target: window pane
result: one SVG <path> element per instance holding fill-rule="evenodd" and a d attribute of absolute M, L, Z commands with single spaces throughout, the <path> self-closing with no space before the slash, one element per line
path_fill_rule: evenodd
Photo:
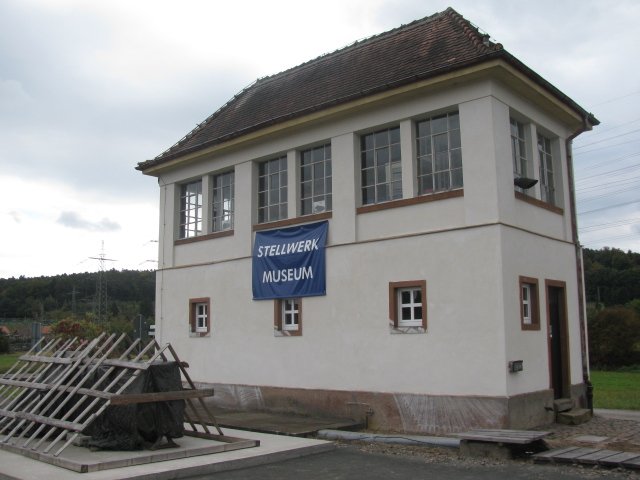
<path fill-rule="evenodd" d="M 373 149 L 368 151 L 362 153 L 362 168 L 369 168 L 374 166 L 374 153 Z"/>
<path fill-rule="evenodd" d="M 417 320 L 422 320 L 422 307 L 420 306 L 418 306 L 414 308 L 414 319 Z"/>
<path fill-rule="evenodd" d="M 387 129 L 382 131 L 374 133 L 375 139 L 375 148 L 387 146 L 389 143 L 389 137 Z"/>
<path fill-rule="evenodd" d="M 403 307 L 401 310 L 402 316 L 401 320 L 412 320 L 411 311 L 412 310 L 411 307 Z"/>
<path fill-rule="evenodd" d="M 390 139 L 390 143 L 394 144 L 400 142 L 400 131 L 399 127 L 397 127 L 389 130 Z"/>
<path fill-rule="evenodd" d="M 363 188 L 363 205 L 365 205 L 375 203 L 375 187 L 366 187 L 368 188 Z"/>
<path fill-rule="evenodd" d="M 384 165 L 388 163 L 389 161 L 389 149 L 385 148 L 383 149 L 377 149 L 376 152 L 376 164 L 379 165 Z"/>
<path fill-rule="evenodd" d="M 455 149 L 460 148 L 461 145 L 460 130 L 452 130 L 450 133 L 450 147 L 451 149 Z"/>
<path fill-rule="evenodd" d="M 459 115 L 456 111 L 456 113 L 451 113 L 448 115 L 449 123 L 449 129 L 452 130 L 458 129 L 460 128 L 459 119 Z"/>
<path fill-rule="evenodd" d="M 407 290 L 403 290 L 402 292 L 401 290 L 401 303 L 403 304 L 407 304 L 411 303 L 411 291 Z"/>
<path fill-rule="evenodd" d="M 431 126 L 432 134 L 437 134 L 442 133 L 447 131 L 447 115 L 443 116 L 437 117 L 431 119 Z"/>
<path fill-rule="evenodd" d="M 390 199 L 389 194 L 389 185 L 387 184 L 376 185 L 376 197 L 377 202 L 382 202 L 387 201 Z"/>

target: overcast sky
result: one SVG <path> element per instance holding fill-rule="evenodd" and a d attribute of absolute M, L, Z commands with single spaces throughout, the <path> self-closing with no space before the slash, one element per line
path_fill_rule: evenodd
<path fill-rule="evenodd" d="M 574 141 L 581 243 L 590 248 L 613 247 L 640 252 L 640 40 L 640 4 L 637 0 L 597 1 L 359 0 L 289 1 L 103 0 L 0 0 L 0 278 L 96 271 L 101 252 L 108 258 L 107 269 L 155 269 L 157 256 L 158 190 L 156 180 L 133 169 L 137 163 L 159 155 L 248 84 L 361 39 L 452 7 L 586 109 L 594 113 L 603 124 Z"/>

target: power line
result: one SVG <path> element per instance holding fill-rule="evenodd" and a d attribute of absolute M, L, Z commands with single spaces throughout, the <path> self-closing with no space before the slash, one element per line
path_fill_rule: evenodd
<path fill-rule="evenodd" d="M 634 201 L 625 202 L 612 205 L 595 209 L 587 211 L 582 212 L 578 212 L 578 215 L 584 215 L 592 213 L 609 209 L 621 206 L 631 205 L 632 204 L 640 203 L 640 200 L 632 200 Z"/>
<path fill-rule="evenodd" d="M 606 142 L 613 139 L 625 136 L 638 132 L 640 132 L 640 129 L 637 129 L 627 132 L 609 137 L 585 144 L 574 147 L 574 151 L 585 147 L 604 142 Z"/>

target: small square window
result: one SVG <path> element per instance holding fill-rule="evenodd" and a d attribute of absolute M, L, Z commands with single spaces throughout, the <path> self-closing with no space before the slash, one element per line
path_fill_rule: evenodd
<path fill-rule="evenodd" d="M 538 291 L 538 280 L 535 278 L 521 276 L 519 279 L 520 301 L 520 317 L 522 330 L 540 330 Z"/>
<path fill-rule="evenodd" d="M 209 298 L 197 298 L 189 300 L 189 328 L 190 336 L 200 337 L 203 336 L 208 336 L 210 332 L 210 302 Z"/>
<path fill-rule="evenodd" d="M 286 299 L 278 299 L 274 301 L 274 332 L 275 336 L 302 336 L 302 303 L 300 298 L 288 298 Z"/>
<path fill-rule="evenodd" d="M 427 327 L 426 288 L 426 281 L 422 280 L 415 281 L 389 282 L 389 316 L 392 333 L 424 333 Z"/>

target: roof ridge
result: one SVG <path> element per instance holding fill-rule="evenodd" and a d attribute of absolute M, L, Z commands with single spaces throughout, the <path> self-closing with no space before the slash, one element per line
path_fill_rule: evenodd
<path fill-rule="evenodd" d="M 451 7 L 446 10 L 418 19 L 383 32 L 364 37 L 338 49 L 325 53 L 305 62 L 274 74 L 256 79 L 256 83 L 264 84 L 279 78 L 299 69 L 306 68 L 320 61 L 347 51 L 365 47 L 382 40 L 391 35 L 396 34 L 401 30 L 409 30 L 438 19 L 443 16 Z"/>
<path fill-rule="evenodd" d="M 473 45 L 480 51 L 484 53 L 504 49 L 501 43 L 491 42 L 490 35 L 486 32 L 481 33 L 480 28 L 468 20 L 462 15 L 449 6 L 443 13 L 448 15 L 462 28 L 465 35 L 471 40 Z"/>

